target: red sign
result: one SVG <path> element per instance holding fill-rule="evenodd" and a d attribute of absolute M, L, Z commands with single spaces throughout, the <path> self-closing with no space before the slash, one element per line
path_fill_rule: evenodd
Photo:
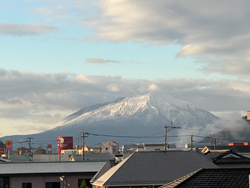
<path fill-rule="evenodd" d="M 6 149 L 12 149 L 12 140 L 6 140 Z"/>
<path fill-rule="evenodd" d="M 0 148 L 0 155 L 5 154 L 5 149 L 4 148 Z"/>
<path fill-rule="evenodd" d="M 58 152 L 59 156 L 61 154 L 61 150 L 72 149 L 73 149 L 73 137 L 71 136 L 58 136 L 57 139 Z"/>

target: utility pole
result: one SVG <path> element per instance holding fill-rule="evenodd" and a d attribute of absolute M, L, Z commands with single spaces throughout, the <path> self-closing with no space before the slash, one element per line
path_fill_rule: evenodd
<path fill-rule="evenodd" d="M 216 148 L 216 137 L 214 136 L 212 137 L 210 137 L 210 144 L 212 147 L 212 141 L 213 139 L 214 151 Z"/>
<path fill-rule="evenodd" d="M 30 150 L 29 157 L 29 161 L 31 161 L 31 156 L 30 158 L 31 154 L 31 139 L 35 139 L 29 135 L 29 137 L 27 138 L 29 146 L 29 152 Z"/>
<path fill-rule="evenodd" d="M 80 138 L 78 136 L 77 141 L 77 151 L 79 155 L 78 149 L 79 151 L 79 140 Z"/>
<path fill-rule="evenodd" d="M 88 134 L 86 133 L 85 133 L 83 129 L 82 130 L 81 136 L 82 138 L 82 161 L 84 161 L 85 155 L 84 157 L 85 145 L 85 134 Z"/>
<path fill-rule="evenodd" d="M 22 138 L 20 138 L 20 142 L 19 142 L 21 145 L 19 153 L 21 156 L 22 152 L 22 143 L 24 142 Z"/>
<path fill-rule="evenodd" d="M 214 135 L 214 151 L 216 148 L 216 137 Z"/>
<path fill-rule="evenodd" d="M 171 126 L 165 126 L 164 142 L 164 151 L 166 151 L 168 147 L 167 140 L 167 132 L 171 131 L 173 129 L 180 129 L 181 127 L 172 126 L 172 120 L 171 122 Z"/>
<path fill-rule="evenodd" d="M 192 146 L 193 140 L 193 135 L 191 135 L 190 147 L 192 150 L 193 144 Z"/>

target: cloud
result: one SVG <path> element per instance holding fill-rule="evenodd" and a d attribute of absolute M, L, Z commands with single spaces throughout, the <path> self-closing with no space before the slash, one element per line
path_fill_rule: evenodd
<path fill-rule="evenodd" d="M 161 45 L 178 44 L 183 48 L 175 55 L 180 58 L 190 56 L 195 58 L 197 63 L 201 65 L 201 70 L 207 73 L 217 73 L 225 75 L 230 75 L 249 79 L 250 76 L 246 70 L 249 70 L 250 50 L 248 43 L 250 36 L 250 26 L 248 22 L 250 8 L 248 0 L 244 0 L 239 3 L 231 0 L 228 1 L 224 0 L 219 2 L 214 0 L 205 2 L 201 1 L 198 2 L 193 0 L 189 1 L 174 0 L 166 1 L 157 0 L 153 2 L 149 0 L 140 0 L 136 1 L 130 0 L 101 0 L 95 3 L 93 7 L 99 10 L 94 12 L 93 11 L 92 16 L 87 16 L 82 22 L 83 25 L 95 29 L 95 34 L 86 38 L 89 40 L 106 40 L 114 42 L 123 42 L 130 41 L 153 45 Z"/>
<path fill-rule="evenodd" d="M 203 109 L 211 111 L 245 111 L 249 110 L 250 102 L 249 98 L 250 92 L 250 85 L 248 81 L 240 80 L 217 80 L 195 79 L 185 79 L 175 78 L 167 80 L 140 80 L 124 79 L 120 77 L 84 75 L 80 74 L 79 75 L 67 73 L 50 74 L 40 73 L 35 73 L 24 71 L 19 71 L 0 69 L 0 117 L 18 118 L 36 116 L 39 114 L 60 114 L 56 117 L 60 118 L 65 114 L 78 110 L 83 107 L 114 100 L 119 97 L 124 97 L 137 94 L 144 94 L 156 89 L 158 89 L 182 100 L 188 101 Z M 45 118 L 46 116 L 40 115 Z"/>
<path fill-rule="evenodd" d="M 25 24 L 7 23 L 0 23 L 0 34 L 15 36 L 23 36 L 36 35 L 40 35 L 46 33 L 53 32 L 57 30 L 57 28 L 53 26 L 40 25 L 32 24 Z"/>
<path fill-rule="evenodd" d="M 88 58 L 85 60 L 89 63 L 103 64 L 110 63 L 119 63 L 119 61 L 106 59 L 107 60 L 100 58 Z"/>
<path fill-rule="evenodd" d="M 122 77 L 102 76 L 85 75 L 81 74 L 62 73 L 52 74 L 0 69 L 0 120 L 13 122 L 20 121 L 24 124 L 35 124 L 41 127 L 49 128 L 60 121 L 67 116 L 80 109 L 86 107 L 99 103 L 110 102 L 120 97 L 125 97 L 140 94 L 145 94 L 153 90 L 158 89 L 182 100 L 190 102 L 202 109 L 218 113 L 228 111 L 245 111 L 249 110 L 250 102 L 250 86 L 249 81 L 243 80 L 223 80 L 189 79 L 179 78 L 156 80 L 143 80 L 123 79 Z"/>
<path fill-rule="evenodd" d="M 46 20 L 50 22 L 55 21 L 62 20 L 66 20 L 70 14 L 68 9 L 62 5 L 53 5 L 55 6 L 45 7 L 39 7 L 34 9 L 33 12 L 37 13 L 46 17 L 48 18 Z"/>
<path fill-rule="evenodd" d="M 118 85 L 116 84 L 110 84 L 106 87 L 112 92 L 115 92 L 116 93 L 120 91 L 120 89 Z"/>
<path fill-rule="evenodd" d="M 33 133 L 42 132 L 46 130 L 46 128 L 42 126 L 35 126 L 27 125 L 23 125 L 21 126 L 14 126 L 14 127 L 19 133 L 20 134 L 29 133 Z M 32 126 L 32 131 L 31 129 Z"/>

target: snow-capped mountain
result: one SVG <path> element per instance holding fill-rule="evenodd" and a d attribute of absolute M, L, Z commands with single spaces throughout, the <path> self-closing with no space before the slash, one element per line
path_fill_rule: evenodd
<path fill-rule="evenodd" d="M 192 104 L 188 102 L 180 100 L 169 95 L 165 93 L 159 92 L 150 92 L 150 93 L 143 95 L 127 97 L 127 98 L 117 100 L 113 102 L 95 106 L 90 108 L 91 110 L 86 109 L 82 109 L 66 118 L 61 122 L 60 122 L 53 128 L 56 129 L 62 127 L 66 128 L 75 127 L 79 127 L 83 126 L 86 127 L 98 125 L 103 126 L 109 126 L 104 122 L 112 122 L 112 124 L 126 124 L 127 121 L 131 122 L 133 120 L 138 123 L 149 126 L 155 126 L 164 125 L 172 121 L 176 126 L 185 126 L 183 127 L 198 125 L 202 127 L 203 126 L 210 123 L 219 118 L 209 112 L 196 107 Z"/>
<path fill-rule="evenodd" d="M 164 126 L 168 126 L 172 122 L 174 126 L 179 126 L 183 128 L 196 128 L 203 129 L 208 124 L 212 123 L 219 118 L 209 112 L 196 107 L 191 103 L 177 99 L 165 93 L 159 92 L 150 92 L 150 93 L 143 95 L 132 96 L 124 98 L 120 98 L 112 102 L 101 104 L 97 104 L 89 108 L 84 108 L 70 115 L 50 129 L 42 133 L 31 135 L 36 140 L 56 140 L 57 136 L 73 136 L 75 144 L 77 143 L 77 139 L 82 131 L 89 133 L 85 141 L 87 145 L 93 145 L 113 139 L 121 145 L 126 143 L 128 144 L 141 142 L 146 143 L 163 143 L 164 139 Z M 176 136 L 177 132 L 174 130 L 169 133 Z M 20 136 L 18 136 L 17 143 L 20 138 Z"/>

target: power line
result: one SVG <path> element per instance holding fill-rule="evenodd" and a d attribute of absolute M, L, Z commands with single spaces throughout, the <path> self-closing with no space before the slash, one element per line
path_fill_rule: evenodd
<path fill-rule="evenodd" d="M 100 134 L 90 133 L 86 133 L 86 134 L 94 136 L 99 136 L 110 137 L 114 137 L 129 138 L 160 138 L 160 136 L 129 136 L 125 135 L 127 136 L 121 135 L 108 135 Z"/>

